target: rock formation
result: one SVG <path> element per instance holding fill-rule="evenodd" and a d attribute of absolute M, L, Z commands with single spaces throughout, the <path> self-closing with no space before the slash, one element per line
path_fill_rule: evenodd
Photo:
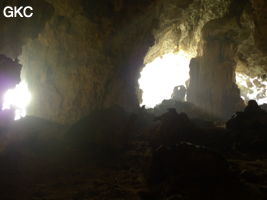
<path fill-rule="evenodd" d="M 203 109 L 208 111 L 214 115 L 227 119 L 231 116 L 233 112 L 242 108 L 242 100 L 240 96 L 240 92 L 235 82 L 235 73 L 236 63 L 234 59 L 237 51 L 236 41 L 233 37 L 237 37 L 240 32 L 233 29 L 232 23 L 236 23 L 237 20 L 225 18 L 212 21 L 206 24 L 206 25 L 203 29 L 203 56 L 191 60 L 190 69 L 190 83 L 188 93 L 188 100 Z"/>
<path fill-rule="evenodd" d="M 5 19 L 1 16 L 1 24 L 0 53 L 13 58 L 18 58 L 23 66 L 22 76 L 28 83 L 34 99 L 29 110 L 29 114 L 63 123 L 72 123 L 96 109 L 105 108 L 118 104 L 131 111 L 138 109 L 138 80 L 140 72 L 146 63 L 163 54 L 180 50 L 186 51 L 193 58 L 197 58 L 191 61 L 192 73 L 191 82 L 189 90 L 189 100 L 213 114 L 221 116 L 227 116 L 238 108 L 240 101 L 238 88 L 235 84 L 235 71 L 255 77 L 266 74 L 267 58 L 265 34 L 266 26 L 266 2 L 262 0 L 241 1 L 225 0 L 188 0 L 184 1 L 164 0 L 129 1 L 123 0 L 114 1 L 108 0 L 91 1 L 80 0 L 75 2 L 68 0 L 36 0 L 27 2 L 14 0 L 0 2 L 1 8 L 8 4 L 31 4 L 35 9 L 34 19 Z M 201 68 L 201 72 L 194 72 L 195 64 Z M 205 93 L 209 90 L 204 98 L 196 92 Z M 227 104 L 227 110 L 222 109 Z"/>
<path fill-rule="evenodd" d="M 34 95 L 35 99 L 30 111 L 31 114 L 51 119 L 65 123 L 73 122 L 77 120 L 82 116 L 95 109 L 108 107 L 116 104 L 124 106 L 128 110 L 132 110 L 138 108 L 138 103 L 136 93 L 137 88 L 136 83 L 138 78 L 139 68 L 143 62 L 143 58 L 147 50 L 153 41 L 152 31 L 155 23 L 153 13 L 153 9 L 149 7 L 149 2 L 129 3 L 130 5 L 125 5 L 120 9 L 109 1 L 100 1 L 96 3 L 92 1 L 80 1 L 80 4 L 68 1 L 64 4 L 60 1 L 49 1 L 55 9 L 53 17 L 47 22 L 43 31 L 39 34 L 38 38 L 30 40 L 23 48 L 21 60 L 24 65 L 23 76 L 29 81 L 30 89 Z"/>

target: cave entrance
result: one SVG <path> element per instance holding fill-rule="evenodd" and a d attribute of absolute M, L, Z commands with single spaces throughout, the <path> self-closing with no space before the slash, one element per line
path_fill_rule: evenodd
<path fill-rule="evenodd" d="M 18 120 L 26 116 L 27 114 L 27 110 L 26 110 L 30 103 L 32 98 L 32 96 L 28 88 L 27 82 L 24 80 L 23 79 L 20 83 L 15 86 L 15 88 L 11 88 L 6 91 L 3 97 L 3 101 L 2 110 L 14 110 L 15 114 L 15 120 Z"/>
<path fill-rule="evenodd" d="M 175 86 L 184 86 L 186 89 L 188 84 L 189 78 L 189 65 L 191 58 L 185 51 L 180 51 L 176 53 L 171 53 L 165 54 L 155 59 L 151 62 L 146 65 L 141 72 L 141 76 L 139 80 L 139 87 L 142 92 L 142 100 L 140 103 L 141 106 L 145 106 L 147 108 L 152 108 L 161 103 L 165 99 L 171 99 Z"/>
<path fill-rule="evenodd" d="M 237 84 L 239 88 L 241 93 L 241 97 L 247 104 L 248 100 L 256 100 L 260 105 L 263 104 L 267 104 L 267 78 L 265 74 L 263 75 L 252 77 L 249 76 L 244 73 L 236 72 L 236 84 Z"/>

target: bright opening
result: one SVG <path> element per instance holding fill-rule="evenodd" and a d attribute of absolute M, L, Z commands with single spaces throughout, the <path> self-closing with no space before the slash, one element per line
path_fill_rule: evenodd
<path fill-rule="evenodd" d="M 257 104 L 262 104 L 267 103 L 267 80 L 263 80 L 262 78 L 256 77 L 252 78 L 244 74 L 238 73 L 237 71 L 236 76 L 236 82 L 241 92 L 241 96 L 245 101 L 246 102 L 249 100 L 255 100 L 259 103 Z"/>
<path fill-rule="evenodd" d="M 169 53 L 157 58 L 152 62 L 145 66 L 141 73 L 141 77 L 139 80 L 139 86 L 143 92 L 141 105 L 145 105 L 146 108 L 152 108 L 161 103 L 165 99 L 170 99 L 173 92 L 174 87 L 177 86 L 182 85 L 186 86 L 186 81 L 189 80 L 189 65 L 191 57 L 183 51 L 179 51 L 178 53 Z"/>
<path fill-rule="evenodd" d="M 7 110 L 14 109 L 15 111 L 15 120 L 18 120 L 26 116 L 27 114 L 27 110 L 26 110 L 31 101 L 32 97 L 27 84 L 25 81 L 23 81 L 17 85 L 16 86 L 15 88 L 7 90 L 8 91 L 4 94 L 3 101 L 2 110 Z"/>

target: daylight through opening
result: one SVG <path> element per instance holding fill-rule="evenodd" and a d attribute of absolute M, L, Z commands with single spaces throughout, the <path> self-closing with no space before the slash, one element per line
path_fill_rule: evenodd
<path fill-rule="evenodd" d="M 179 51 L 178 53 L 171 53 L 158 57 L 153 61 L 145 66 L 141 72 L 141 76 L 139 80 L 139 86 L 142 91 L 142 100 L 141 105 L 147 108 L 152 108 L 161 103 L 165 99 L 171 99 L 175 86 L 178 94 L 180 92 L 184 93 L 180 89 L 184 90 L 187 87 L 189 79 L 189 65 L 191 57 L 187 53 L 183 51 Z"/>

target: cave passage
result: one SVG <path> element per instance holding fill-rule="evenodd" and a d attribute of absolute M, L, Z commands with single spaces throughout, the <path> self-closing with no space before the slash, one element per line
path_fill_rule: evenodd
<path fill-rule="evenodd" d="M 141 105 L 147 108 L 152 108 L 161 103 L 165 99 L 170 99 L 173 92 L 174 87 L 182 85 L 186 87 L 186 84 L 189 79 L 189 69 L 190 57 L 187 53 L 183 51 L 179 51 L 178 53 L 171 53 L 158 57 L 153 61 L 145 66 L 141 73 L 141 76 L 139 80 L 139 86 L 142 91 L 142 100 Z"/>
<path fill-rule="evenodd" d="M 15 113 L 15 120 L 18 120 L 26 116 L 27 114 L 27 110 L 26 110 L 30 103 L 32 99 L 32 96 L 28 88 L 27 82 L 23 80 L 18 84 L 17 84 L 15 88 L 8 89 L 5 93 L 3 97 L 3 101 L 2 110 L 7 110 L 14 109 Z"/>
<path fill-rule="evenodd" d="M 0 200 L 150 200 L 267 200 L 267 0 L 75 0 L 0 0 L 0 84 Z M 23 8 L 33 8 L 32 18 L 22 17 Z M 31 15 L 28 9 L 24 15 Z"/>

